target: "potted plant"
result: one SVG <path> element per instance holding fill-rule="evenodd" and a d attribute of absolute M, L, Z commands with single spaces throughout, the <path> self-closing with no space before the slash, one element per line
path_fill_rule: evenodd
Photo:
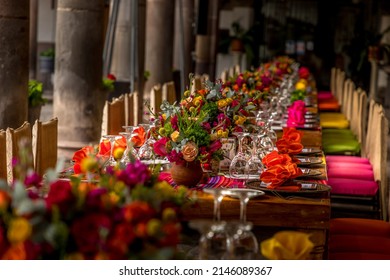
<path fill-rule="evenodd" d="M 235 52 L 245 53 L 249 62 L 253 59 L 254 55 L 253 44 L 254 43 L 253 34 L 254 27 L 251 28 L 245 31 L 238 21 L 234 21 L 231 26 L 231 35 L 227 36 L 226 38 L 221 40 L 220 46 L 220 50 L 227 53 L 228 51 Z"/>
<path fill-rule="evenodd" d="M 30 80 L 28 85 L 29 89 L 28 104 L 28 120 L 30 123 L 34 123 L 36 119 L 39 119 L 42 105 L 44 105 L 47 101 L 43 96 L 43 85 L 42 83 L 37 81 L 38 80 Z"/>
<path fill-rule="evenodd" d="M 39 57 L 40 71 L 40 72 L 45 73 L 52 73 L 54 70 L 54 61 L 55 53 L 53 48 L 49 48 L 44 51 L 41 52 Z"/>

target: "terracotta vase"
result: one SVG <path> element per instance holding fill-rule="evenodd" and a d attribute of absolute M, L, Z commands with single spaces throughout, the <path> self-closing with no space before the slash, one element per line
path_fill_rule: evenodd
<path fill-rule="evenodd" d="M 197 186 L 195 185 L 199 183 L 203 176 L 203 171 L 199 162 L 187 162 L 186 164 L 180 165 L 173 163 L 171 168 L 170 171 L 173 181 L 178 185 L 184 185 L 188 187 Z"/>

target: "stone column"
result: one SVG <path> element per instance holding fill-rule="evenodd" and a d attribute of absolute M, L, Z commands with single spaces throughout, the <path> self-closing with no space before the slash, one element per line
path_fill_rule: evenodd
<path fill-rule="evenodd" d="M 148 95 L 152 87 L 158 83 L 163 83 L 173 79 L 172 71 L 173 51 L 173 33 L 174 11 L 174 5 L 175 1 L 157 0 L 147 0 L 146 5 L 146 39 L 145 66 L 145 70 L 150 72 L 150 78 L 145 84 L 145 93 Z"/>
<path fill-rule="evenodd" d="M 32 79 L 36 79 L 37 63 L 37 29 L 38 7 L 38 0 L 30 0 L 30 18 L 29 39 L 29 78 Z"/>
<path fill-rule="evenodd" d="M 192 53 L 194 46 L 195 39 L 194 32 L 194 26 L 194 0 L 176 0 L 175 15 L 175 22 L 174 26 L 175 30 L 174 35 L 174 52 L 173 65 L 174 69 L 181 69 L 181 61 L 184 57 L 184 71 L 183 75 L 184 79 L 184 88 L 189 87 L 189 73 L 193 73 L 193 68 L 192 66 L 193 62 Z M 181 23 L 180 16 L 180 7 L 179 2 L 181 2 L 182 8 L 182 15 L 183 23 Z M 184 38 L 180 37 L 184 34 Z M 184 45 L 184 50 L 181 49 Z"/>
<path fill-rule="evenodd" d="M 0 0 L 0 85 L 0 130 L 9 127 L 18 128 L 27 118 L 28 103 L 29 53 L 29 0 L 16 1 L 8 0 Z"/>
<path fill-rule="evenodd" d="M 81 1 L 77 0 L 59 0 L 57 9 L 56 42 L 55 79 L 54 85 L 53 108 L 54 116 L 58 117 L 59 121 L 58 134 L 59 155 L 67 156 L 66 151 L 72 152 L 76 149 L 91 143 L 96 143 L 100 140 L 103 106 L 108 94 L 102 90 L 102 82 L 103 24 L 104 0 Z"/>

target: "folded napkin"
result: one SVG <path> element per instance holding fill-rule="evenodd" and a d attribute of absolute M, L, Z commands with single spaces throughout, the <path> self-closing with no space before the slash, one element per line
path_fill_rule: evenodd
<path fill-rule="evenodd" d="M 262 255 L 268 259 L 275 260 L 302 260 L 307 259 L 314 246 L 312 242 L 309 238 L 309 234 L 301 232 L 293 231 L 280 231 L 275 234 L 272 238 L 265 240 L 261 243 L 261 251 Z"/>
<path fill-rule="evenodd" d="M 305 102 L 301 100 L 297 100 L 293 102 L 293 103 L 288 109 L 288 115 L 287 126 L 290 127 L 297 127 L 297 126 L 305 124 L 305 112 L 306 114 Z"/>

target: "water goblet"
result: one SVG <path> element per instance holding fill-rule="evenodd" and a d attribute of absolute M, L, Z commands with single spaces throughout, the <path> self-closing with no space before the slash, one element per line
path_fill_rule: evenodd
<path fill-rule="evenodd" d="M 133 133 L 134 129 L 134 126 L 123 126 L 123 128 L 127 131 L 118 133 L 126 138 L 126 148 L 120 161 L 122 164 L 126 165 L 134 161 L 134 160 L 138 158 L 137 153 L 133 145 L 131 140 L 132 138 L 135 134 Z"/>
<path fill-rule="evenodd" d="M 113 151 L 114 151 L 115 140 L 122 136 L 114 135 L 103 135 L 102 138 L 109 141 L 110 145 L 110 153 L 109 158 L 104 164 L 104 169 L 106 169 L 111 166 L 111 167 L 115 167 L 117 163 L 114 157 Z"/>
<path fill-rule="evenodd" d="M 223 190 L 226 188 L 205 188 L 204 187 L 203 192 L 208 193 L 213 195 L 214 203 L 213 213 L 213 217 L 214 221 L 219 221 L 221 220 L 221 216 L 220 205 L 224 197 L 224 195 Z"/>
<path fill-rule="evenodd" d="M 240 222 L 231 224 L 232 230 L 231 234 L 232 238 L 233 258 L 235 259 L 244 260 L 259 259 L 259 245 L 256 237 L 252 231 L 253 225 L 251 222 Z"/>
<path fill-rule="evenodd" d="M 250 136 L 252 140 L 252 145 L 251 156 L 248 161 L 247 163 L 248 167 L 248 179 L 259 179 L 260 176 L 264 169 L 263 163 L 262 162 L 262 158 L 260 158 L 258 153 L 257 151 L 259 147 L 258 146 L 259 140 L 258 142 L 259 135 L 255 133 L 251 133 Z"/>
<path fill-rule="evenodd" d="M 139 148 L 138 152 L 138 156 L 140 160 L 150 160 L 152 159 L 154 155 L 153 146 L 153 140 L 151 136 L 150 135 L 151 128 L 155 127 L 153 123 L 148 124 L 144 123 L 143 124 L 139 124 L 139 126 L 143 127 L 145 131 L 146 139 L 143 145 Z"/>
<path fill-rule="evenodd" d="M 233 251 L 232 242 L 232 238 L 227 230 L 227 225 L 225 221 L 196 220 L 194 221 L 190 221 L 189 226 L 198 230 L 201 235 L 199 241 L 199 245 L 197 255 L 197 259 L 210 260 L 216 260 L 231 259 Z M 191 253 L 194 255 L 194 252 Z"/>
<path fill-rule="evenodd" d="M 246 222 L 246 218 L 247 204 L 251 198 L 253 198 L 259 196 L 264 195 L 264 192 L 259 190 L 254 189 L 240 188 L 228 188 L 223 190 L 224 195 L 230 196 L 236 198 L 238 198 L 240 202 L 240 221 L 244 223 Z"/>
<path fill-rule="evenodd" d="M 246 132 L 234 132 L 233 135 L 235 135 L 238 139 L 238 151 L 236 155 L 233 158 L 230 164 L 229 169 L 229 173 L 232 178 L 245 180 L 247 179 L 248 171 L 247 173 L 248 169 L 247 161 L 249 156 L 244 152 L 243 147 L 243 143 L 244 137 L 248 136 L 250 134 Z"/>

